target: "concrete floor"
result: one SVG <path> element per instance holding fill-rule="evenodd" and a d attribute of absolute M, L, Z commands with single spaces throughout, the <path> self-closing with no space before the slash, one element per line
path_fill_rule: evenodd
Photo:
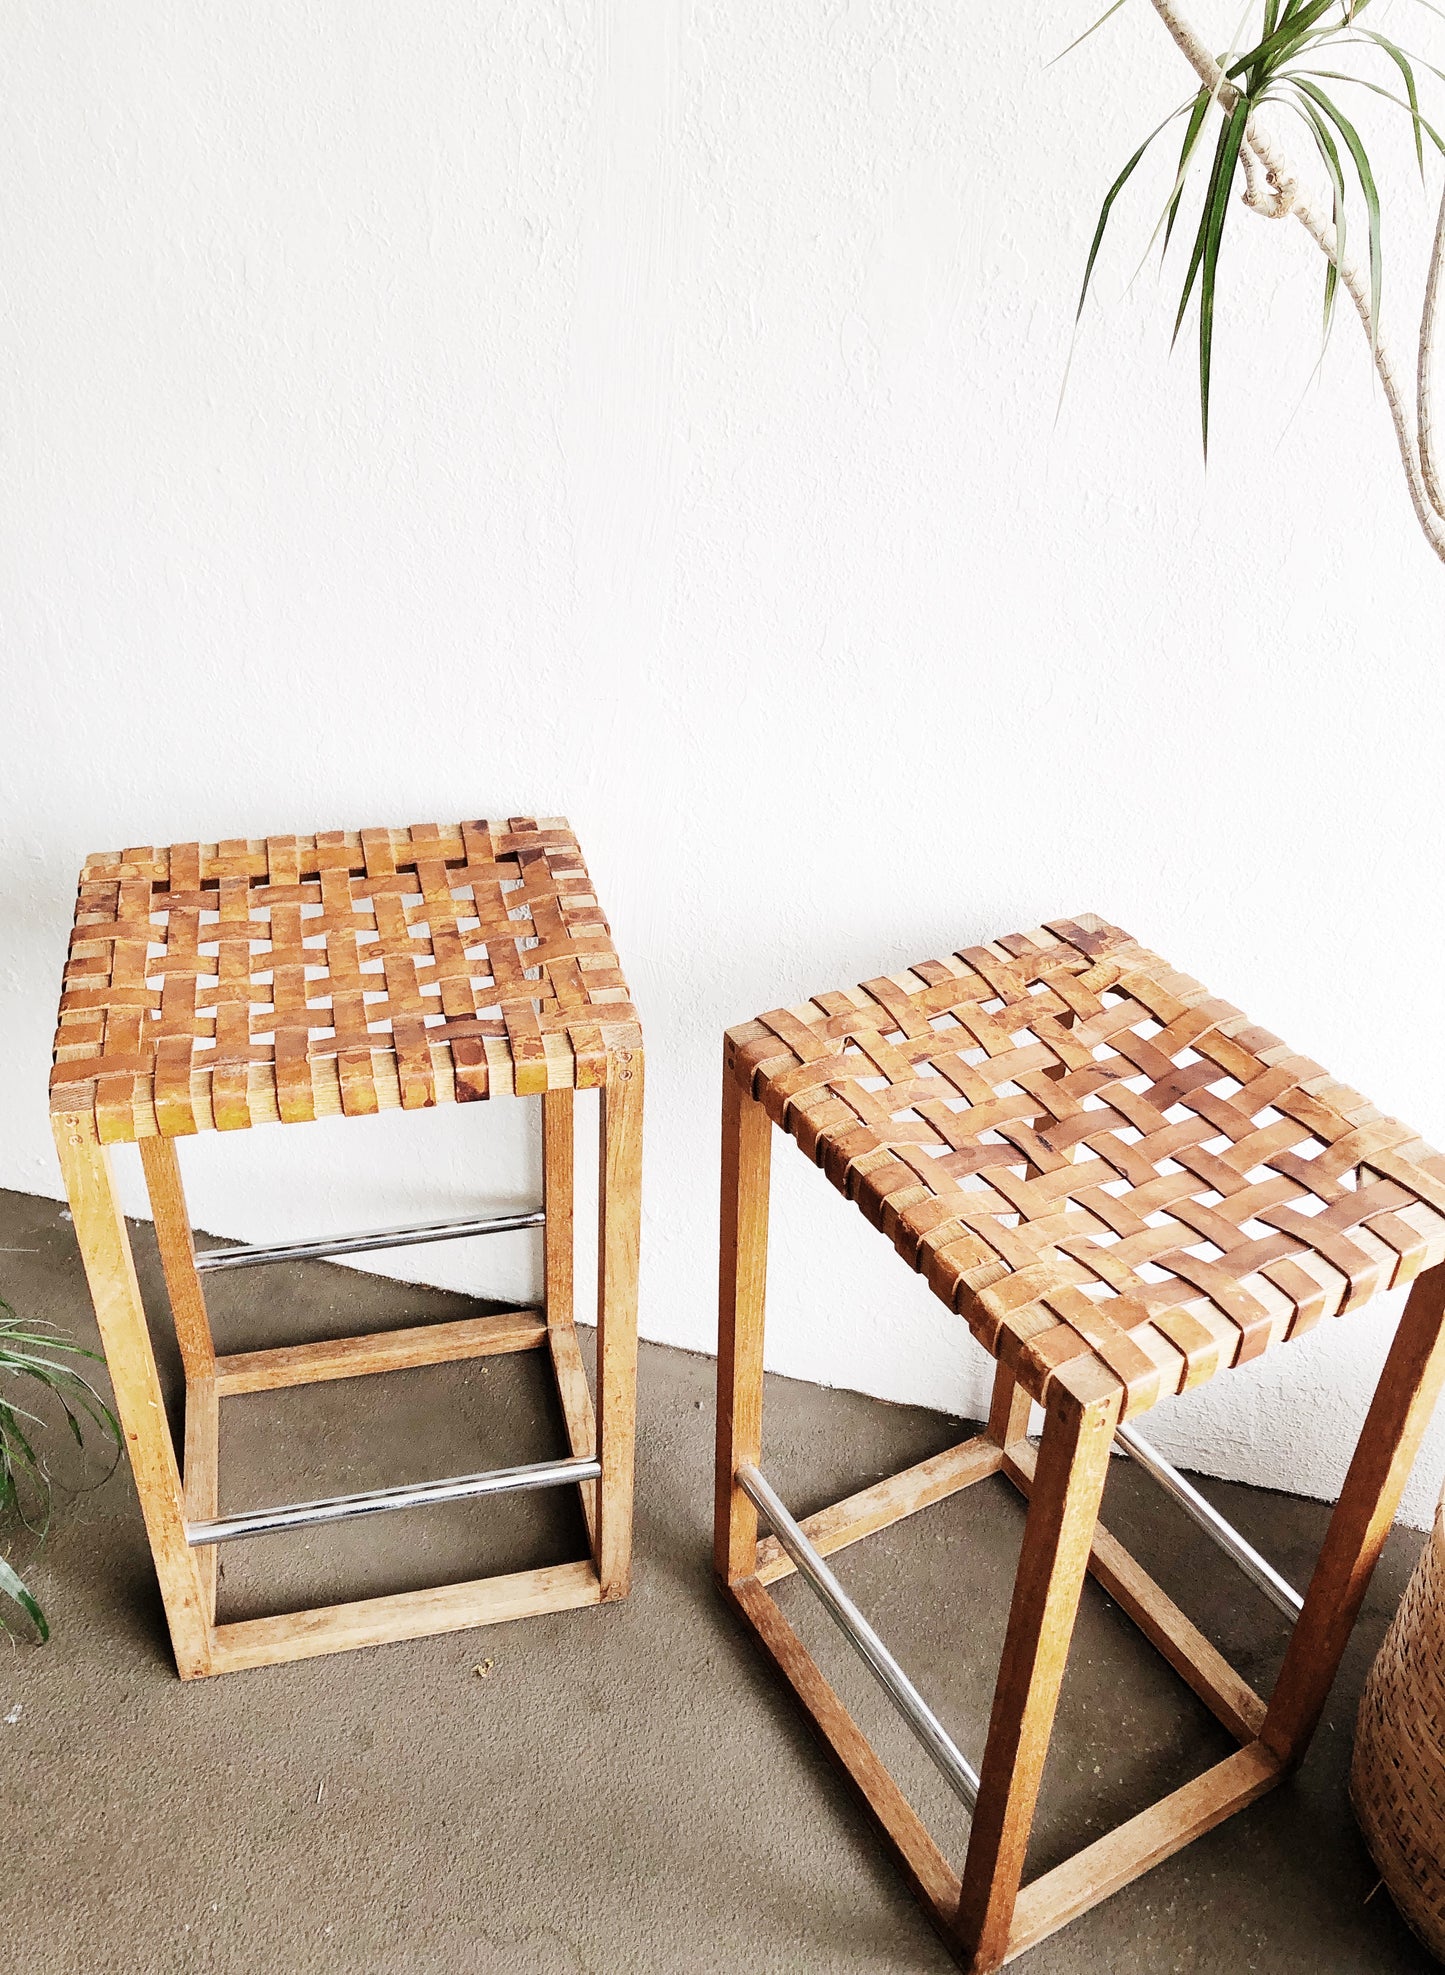
<path fill-rule="evenodd" d="M 0 1922 L 6 1965 L 35 1972 L 151 1971 L 609 1975 L 611 1971 L 946 1971 L 951 1965 L 793 1710 L 709 1584 L 712 1362 L 643 1347 L 636 1591 L 628 1604 L 181 1685 L 175 1678 L 138 1511 L 127 1472 L 63 1501 L 44 1549 L 10 1541 L 56 1628 L 50 1646 L 0 1646 L 0 1791 L 7 1831 Z M 1315 1748 L 1300 1777 L 1014 1964 L 1026 1975 L 1379 1972 L 1432 1967 L 1377 1884 L 1344 1796 L 1354 1710 L 1365 1671 L 1421 1544 L 1403 1529 L 1392 1537 Z M 539 1353 L 227 1401 L 223 1416 L 224 1509 L 540 1457 L 563 1446 Z M 1022 1509 L 997 1479 L 871 1539 L 838 1559 L 839 1573 L 968 1752 L 981 1749 Z M 1044 1867 L 1227 1751 L 1223 1734 L 1092 1585 L 1075 1643 L 1031 1861 Z M 367 1520 L 312 1537 L 272 1538 L 226 1552 L 221 1615 L 242 1616 L 581 1555 L 581 1523 L 571 1499 L 552 1494 Z M 956 1420 L 775 1379 L 768 1393 L 768 1472 L 803 1513 L 961 1437 Z M 464 1314 L 464 1300 L 313 1263 L 213 1282 L 224 1350 Z M 1282 1646 L 1281 1622 L 1123 1462 L 1111 1478 L 1109 1520 L 1256 1684 L 1270 1680 Z M 19 1310 L 94 1336 L 69 1226 L 52 1202 L 0 1194 L 0 1292 Z M 806 1591 L 792 1581 L 780 1599 L 955 1860 L 967 1833 L 952 1801 Z M 1209 1482 L 1208 1493 L 1300 1584 L 1327 1519 L 1321 1505 Z M 136 1238 L 148 1300 L 162 1308 L 149 1228 Z M 157 1329 L 164 1373 L 174 1390 L 175 1362 Z"/>

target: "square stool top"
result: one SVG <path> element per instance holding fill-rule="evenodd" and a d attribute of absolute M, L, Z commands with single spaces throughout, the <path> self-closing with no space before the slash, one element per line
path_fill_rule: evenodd
<path fill-rule="evenodd" d="M 55 1040 L 50 1099 L 52 1113 L 90 1117 L 103 1142 L 400 1108 L 605 1084 L 612 1055 L 641 1049 L 641 1031 L 612 940 L 576 840 L 564 819 L 521 818 L 139 849 L 88 858 L 81 877 Z"/>
<path fill-rule="evenodd" d="M 948 1304 L 1037 1400 L 1055 1376 L 1083 1397 L 1122 1387 L 1126 1415 L 1200 1383 L 1445 1259 L 1445 1160 L 1411 1132 L 1107 922 L 1086 914 L 767 1014 L 728 1033 L 732 1072 Z"/>

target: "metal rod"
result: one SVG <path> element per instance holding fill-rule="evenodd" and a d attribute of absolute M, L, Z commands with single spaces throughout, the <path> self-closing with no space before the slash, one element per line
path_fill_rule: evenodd
<path fill-rule="evenodd" d="M 1304 1602 L 1294 1588 L 1269 1564 L 1195 1487 L 1131 1427 L 1120 1425 L 1116 1430 L 1116 1439 L 1152 1478 L 1181 1504 L 1185 1511 L 1235 1562 L 1264 1595 L 1288 1618 L 1298 1619 Z"/>
<path fill-rule="evenodd" d="M 744 1465 L 737 1470 L 737 1482 L 769 1522 L 780 1543 L 828 1611 L 959 1798 L 970 1810 L 974 1809 L 981 1780 L 871 1626 L 867 1622 L 756 1466 Z"/>
<path fill-rule="evenodd" d="M 360 1516 L 496 1494 L 585 1482 L 601 1478 L 601 1461 L 592 1457 L 579 1457 L 508 1469 L 503 1469 L 276 1507 L 186 1525 L 186 1541 L 192 1547 L 346 1520 Z"/>
<path fill-rule="evenodd" d="M 430 1221 L 383 1229 L 261 1246 L 244 1246 L 202 1251 L 196 1255 L 196 1267 L 202 1271 L 222 1270 L 436 1242 L 539 1227 L 545 1223 L 545 1212 L 540 1209 L 519 1214 Z"/>

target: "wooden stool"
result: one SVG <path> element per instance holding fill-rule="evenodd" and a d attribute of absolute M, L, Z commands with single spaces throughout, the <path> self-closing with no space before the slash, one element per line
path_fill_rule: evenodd
<path fill-rule="evenodd" d="M 839 1761 L 917 1896 L 964 1968 L 991 1972 L 1271 1788 L 1305 1753 L 1445 1373 L 1445 1161 L 1411 1133 L 1113 927 L 1086 915 L 767 1015 L 728 1034 L 724 1075 L 716 1558 L 718 1576 Z M 997 1362 L 988 1427 L 979 1437 L 797 1523 L 759 1472 L 770 1125 L 785 1129 L 969 1327 Z M 1124 1421 L 1392 1286 L 1416 1279 L 1304 1600 Z M 1020 1890 L 1028 1841 L 1076 1609 L 1089 1570 L 1242 1746 L 1237 1752 Z M 826 1555 L 998 1471 L 1031 1501 L 982 1764 L 976 1773 L 822 1561 Z M 1267 1707 L 1097 1519 L 1111 1448 L 1122 1443 L 1297 1622 Z M 974 1817 L 961 1877 L 952 1870 L 765 1588 L 795 1568 L 810 1582 Z M 1038 1453 L 1025 1437 L 1032 1400 L 1045 1409 Z"/>
<path fill-rule="evenodd" d="M 140 849 L 89 858 L 82 874 L 55 1044 L 50 1100 L 55 1138 L 182 1678 L 189 1678 L 622 1598 L 629 1591 L 643 1058 L 637 1018 L 577 842 L 563 820 L 513 820 Z M 512 1095 L 542 1097 L 544 1211 L 386 1229 L 347 1237 L 195 1253 L 173 1141 L 192 1133 Z M 549 1350 L 572 1452 L 565 1460 L 232 1516 L 217 1514 L 218 1401 L 229 1395 L 545 1346 Z M 579 1485 L 593 1554 L 585 1561 L 249 1622 L 216 1624 L 216 1544 L 226 1540 L 418 1504 L 552 1485 Z M 545 1308 L 227 1357 L 214 1350 L 202 1287 L 202 1272 L 545 1224 Z M 113 1142 L 138 1142 L 186 1379 L 184 1484 L 179 1474 L 108 1150 Z M 598 1429 L 573 1323 L 573 1091 L 601 1090 Z"/>

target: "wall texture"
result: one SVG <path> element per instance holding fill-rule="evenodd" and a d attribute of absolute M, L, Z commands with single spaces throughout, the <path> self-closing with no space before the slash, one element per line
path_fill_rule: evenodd
<path fill-rule="evenodd" d="M 242 0 L 226 9 L 12 0 L 0 97 L 0 615 L 9 720 L 0 800 L 1 1184 L 57 1193 L 43 1104 L 50 1029 L 76 868 L 86 851 L 135 843 L 516 812 L 570 814 L 590 854 L 649 1028 L 650 1066 L 644 1328 L 654 1339 L 711 1348 L 718 1031 L 760 1009 L 1063 912 L 1102 910 L 1443 1142 L 1445 1059 L 1431 1041 L 1445 966 L 1440 789 L 1443 572 L 1418 540 L 1355 324 L 1344 322 L 1318 375 L 1318 271 L 1302 233 L 1237 212 L 1221 322 L 1212 466 L 1201 471 L 1188 350 L 1168 361 L 1165 297 L 1135 267 L 1170 179 L 1162 159 L 1106 254 L 1059 413 L 1077 281 L 1101 193 L 1141 133 L 1189 90 L 1180 59 L 1142 0 L 1062 64 L 1046 65 L 1100 1 L 1022 8 L 873 0 L 792 9 L 691 0 L 421 0 L 417 6 Z M 250 1237 L 530 1196 L 538 1170 L 524 1106 L 197 1142 L 188 1166 L 198 1222 Z M 797 1155 L 779 1161 L 771 1362 L 798 1375 L 965 1410 L 981 1400 L 981 1354 Z M 1390 1332 L 1386 1312 L 1334 1325 L 1160 1415 L 1159 1440 L 1209 1471 L 1329 1495 Z M 1389 320 L 1409 326 L 1431 213 L 1398 142 L 1388 149 Z M 411 1257 L 427 1280 L 524 1289 L 536 1262 L 523 1238 Z M 1443 1429 L 1416 1473 L 1407 1512 L 1423 1524 L 1445 1466 Z M 1233 0 L 1199 0 L 1221 43 L 1236 23 Z"/>

